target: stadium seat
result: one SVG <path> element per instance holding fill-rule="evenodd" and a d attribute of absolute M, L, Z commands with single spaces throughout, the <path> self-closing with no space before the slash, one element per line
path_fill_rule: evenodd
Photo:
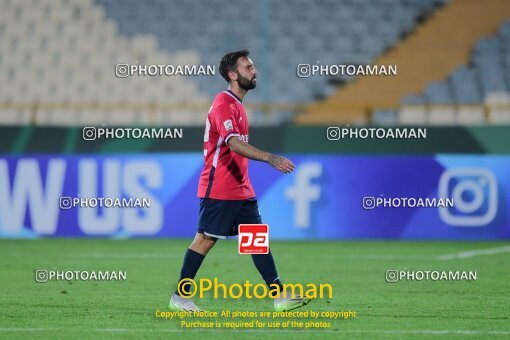
<path fill-rule="evenodd" d="M 375 110 L 373 113 L 373 124 L 383 126 L 393 126 L 397 124 L 398 122 L 398 114 L 396 111 L 392 110 Z"/>
<path fill-rule="evenodd" d="M 451 105 L 431 105 L 427 113 L 428 115 L 428 123 L 431 125 L 436 125 L 440 126 L 453 125 L 457 124 L 458 120 L 456 112 L 455 106 Z"/>
<path fill-rule="evenodd" d="M 427 123 L 427 113 L 426 106 L 420 105 L 403 105 L 400 109 L 398 115 L 398 121 L 400 125 L 423 125 Z"/>
<path fill-rule="evenodd" d="M 417 95 L 408 95 L 404 97 L 403 97 L 401 101 L 401 104 L 408 105 L 421 105 L 425 104 L 425 98 L 424 100 L 423 96 Z"/>
<path fill-rule="evenodd" d="M 450 87 L 449 87 L 448 83 L 432 83 L 428 85 L 424 95 L 428 103 L 433 104 L 449 104 L 453 103 L 453 100 Z"/>
<path fill-rule="evenodd" d="M 488 114 L 490 124 L 510 124 L 510 93 L 506 92 L 497 92 L 489 94 L 485 98 L 485 103 L 488 109 Z"/>
<path fill-rule="evenodd" d="M 463 125 L 482 125 L 486 123 L 485 114 L 483 108 L 479 106 L 474 106 L 472 105 L 468 106 L 460 105 L 457 109 L 458 124 Z"/>
<path fill-rule="evenodd" d="M 12 107 L 8 107 L 3 109 L 0 115 L 0 124 L 7 125 L 27 125 L 32 123 L 32 114 L 31 110 L 23 109 L 19 109 Z"/>
<path fill-rule="evenodd" d="M 36 112 L 35 119 L 35 124 L 40 125 L 68 126 L 77 125 L 77 117 L 81 116 L 81 111 L 76 109 L 67 108 L 57 109 L 49 109 L 41 108 Z"/>

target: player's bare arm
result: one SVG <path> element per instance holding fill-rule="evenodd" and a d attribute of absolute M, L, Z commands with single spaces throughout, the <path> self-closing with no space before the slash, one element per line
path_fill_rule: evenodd
<path fill-rule="evenodd" d="M 256 148 L 249 144 L 236 137 L 231 137 L 227 143 L 231 150 L 242 156 L 252 160 L 262 161 L 268 163 L 273 167 L 278 170 L 284 173 L 289 173 L 294 170 L 295 166 L 290 160 L 284 157 L 277 155 L 271 154 Z"/>

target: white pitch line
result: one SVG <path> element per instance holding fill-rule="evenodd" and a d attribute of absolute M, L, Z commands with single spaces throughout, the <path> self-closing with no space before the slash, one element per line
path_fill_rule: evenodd
<path fill-rule="evenodd" d="M 63 329 L 47 328 L 0 328 L 0 332 L 31 332 L 50 331 L 58 331 Z"/>
<path fill-rule="evenodd" d="M 334 333 L 338 334 L 347 333 L 361 334 L 365 333 L 378 334 L 455 334 L 478 335 L 509 335 L 510 331 L 493 331 L 489 330 L 485 331 L 473 330 L 341 330 L 319 329 L 271 329 L 221 329 L 217 328 L 205 329 L 193 329 L 189 328 L 173 329 L 120 329 L 97 329 L 94 331 L 103 332 L 148 332 L 163 333 L 186 332 L 192 331 L 199 332 L 216 332 L 220 331 L 227 332 L 237 331 L 242 332 L 257 333 L 272 332 L 270 333 L 281 332 L 299 333 L 301 334 L 306 331 L 321 333 Z"/>
<path fill-rule="evenodd" d="M 269 332 L 273 334 L 278 332 L 297 333 L 303 334 L 303 331 L 310 331 L 310 334 L 332 333 L 339 334 L 345 333 L 358 334 L 421 334 L 440 335 L 449 334 L 472 335 L 510 335 L 510 330 L 506 331 L 480 330 L 392 330 L 369 330 L 355 329 L 349 330 L 299 329 L 220 329 L 216 328 L 210 329 L 155 329 L 151 328 L 149 329 L 109 328 L 99 328 L 89 330 L 96 332 L 138 333 L 142 332 L 149 333 L 158 333 L 201 332 L 233 332 L 262 333 Z M 29 332 L 56 331 L 61 332 L 70 330 L 67 328 L 0 328 L 0 332 Z M 77 329 L 76 333 L 89 331 L 86 329 Z"/>
<path fill-rule="evenodd" d="M 444 260 L 463 259 L 477 256 L 486 255 L 491 255 L 510 252 L 510 246 L 502 246 L 504 247 L 499 247 L 486 249 L 482 249 L 466 251 L 461 252 L 457 253 L 441 255 L 435 258 L 439 260 Z"/>
<path fill-rule="evenodd" d="M 364 254 L 354 255 L 348 254 L 339 256 L 340 259 L 351 260 L 377 260 L 381 261 L 388 260 L 441 260 L 441 261 L 457 259 L 462 259 L 484 255 L 491 255 L 510 252 L 510 245 L 507 246 L 485 249 L 470 250 L 457 253 L 438 255 L 427 255 L 388 254 Z M 109 253 L 96 252 L 92 253 L 71 254 L 71 256 L 86 258 L 101 258 L 124 259 L 128 258 L 135 259 L 181 259 L 183 255 L 181 254 L 163 253 Z M 241 255 L 234 253 L 221 255 L 223 257 L 232 258 L 236 258 Z M 284 259 L 286 258 L 291 258 L 285 254 L 281 254 L 276 257 L 279 258 Z M 331 255 L 318 253 L 320 254 L 314 254 L 315 257 L 320 256 L 328 257 Z"/>
<path fill-rule="evenodd" d="M 123 259 L 127 258 L 136 259 L 173 259 L 177 258 L 180 259 L 184 256 L 183 254 L 161 253 L 101 253 L 98 252 L 94 253 L 87 253 L 71 254 L 67 257 L 92 258 L 102 258 Z M 386 254 L 361 254 L 359 255 L 341 255 L 339 259 L 354 260 L 432 260 L 431 255 L 408 255 Z M 222 257 L 235 258 L 241 256 L 234 251 L 230 254 L 223 254 Z M 288 256 L 285 254 L 281 254 L 276 257 L 280 259 L 290 258 L 295 259 L 295 256 Z M 330 254 L 313 254 L 315 256 L 330 257 Z"/>
<path fill-rule="evenodd" d="M 183 254 L 161 253 L 101 253 L 97 252 L 93 253 L 72 254 L 77 257 L 90 258 L 118 258 L 123 259 L 128 258 L 151 259 L 155 259 L 159 258 L 163 259 L 182 258 L 184 253 L 183 250 Z"/>
<path fill-rule="evenodd" d="M 431 259 L 430 255 L 408 255 L 400 254 L 402 255 L 392 254 L 366 254 L 362 255 L 347 255 L 339 257 L 343 259 L 362 260 L 429 260 Z"/>

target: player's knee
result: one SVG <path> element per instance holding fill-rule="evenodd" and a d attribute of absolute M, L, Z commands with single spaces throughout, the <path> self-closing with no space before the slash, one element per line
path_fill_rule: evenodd
<path fill-rule="evenodd" d="M 215 244 L 217 240 L 217 238 L 212 237 L 202 234 L 197 234 L 190 248 L 199 252 L 203 254 L 207 253 Z"/>
<path fill-rule="evenodd" d="M 207 236 L 206 235 L 204 239 L 202 239 L 201 244 L 204 248 L 211 249 L 215 244 L 217 240 L 218 239 Z"/>

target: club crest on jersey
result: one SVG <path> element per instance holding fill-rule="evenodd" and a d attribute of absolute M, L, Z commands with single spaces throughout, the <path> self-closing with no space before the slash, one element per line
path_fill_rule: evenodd
<path fill-rule="evenodd" d="M 223 122 L 223 123 L 226 130 L 227 131 L 233 130 L 233 125 L 231 120 L 229 119 Z"/>

